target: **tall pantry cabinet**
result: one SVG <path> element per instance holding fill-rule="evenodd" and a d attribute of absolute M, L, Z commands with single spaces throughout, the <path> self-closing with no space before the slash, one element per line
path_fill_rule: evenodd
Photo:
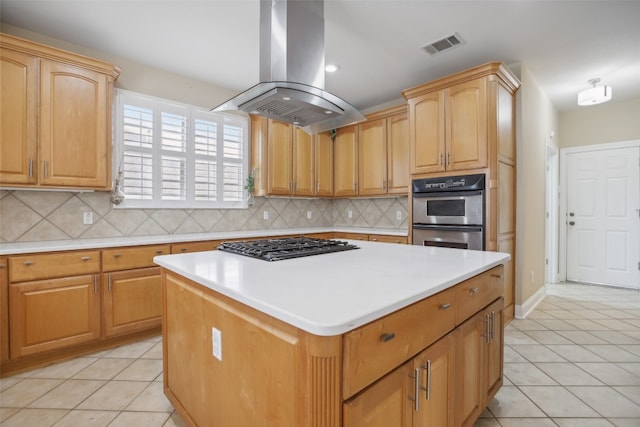
<path fill-rule="evenodd" d="M 515 131 L 515 95 L 521 83 L 512 72 L 499 62 L 492 62 L 405 90 L 402 95 L 407 99 L 409 118 L 410 167 L 412 178 L 474 174 L 485 173 L 487 178 L 486 198 L 485 249 L 492 251 L 511 253 L 511 260 L 505 265 L 504 316 L 507 322 L 514 318 L 515 212 L 516 166 Z"/>
<path fill-rule="evenodd" d="M 3 125 L 0 134 L 0 185 L 20 187 L 109 189 L 111 185 L 111 112 L 113 84 L 120 71 L 118 67 L 107 63 L 0 33 L 0 58 L 2 93 L 0 116 Z"/>

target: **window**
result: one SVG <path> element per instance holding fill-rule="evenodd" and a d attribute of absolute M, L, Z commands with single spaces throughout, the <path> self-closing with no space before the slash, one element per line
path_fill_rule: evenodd
<path fill-rule="evenodd" d="M 248 119 L 237 115 L 217 113 L 119 89 L 116 94 L 116 147 L 114 157 L 115 176 L 122 170 L 122 188 L 126 196 L 120 207 L 131 208 L 240 208 L 247 206 L 244 188 L 247 173 Z"/>

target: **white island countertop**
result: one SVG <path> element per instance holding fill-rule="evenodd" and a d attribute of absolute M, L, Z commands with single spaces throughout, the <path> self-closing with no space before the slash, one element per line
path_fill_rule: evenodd
<path fill-rule="evenodd" d="M 425 298 L 509 260 L 509 253 L 488 252 L 361 241 L 348 241 L 361 249 L 271 262 L 220 251 L 212 251 L 158 256 L 153 259 L 157 264 L 208 288 L 310 333 L 321 336 L 332 336 L 342 334 Z"/>

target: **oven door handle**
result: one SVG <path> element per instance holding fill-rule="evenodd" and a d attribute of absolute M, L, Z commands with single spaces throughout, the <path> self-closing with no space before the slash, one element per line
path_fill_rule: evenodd
<path fill-rule="evenodd" d="M 461 191 L 436 191 L 414 192 L 413 195 L 414 198 L 442 198 L 453 197 L 457 198 L 471 196 L 482 195 L 484 190 L 479 190 L 471 191 L 463 190 Z"/>
<path fill-rule="evenodd" d="M 469 226 L 461 226 L 441 225 L 419 224 L 413 224 L 413 229 L 432 230 L 446 231 L 457 232 L 482 232 L 484 227 L 475 225 Z"/>

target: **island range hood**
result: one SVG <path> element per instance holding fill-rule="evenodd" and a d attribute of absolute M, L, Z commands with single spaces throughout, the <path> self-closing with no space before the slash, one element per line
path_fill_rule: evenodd
<path fill-rule="evenodd" d="M 260 83 L 252 87 L 212 110 L 223 111 L 238 110 L 252 114 L 266 117 L 296 125 L 309 133 L 317 133 L 365 120 L 364 116 L 355 108 L 340 98 L 324 90 L 324 0 L 299 1 L 273 0 L 260 0 Z"/>

